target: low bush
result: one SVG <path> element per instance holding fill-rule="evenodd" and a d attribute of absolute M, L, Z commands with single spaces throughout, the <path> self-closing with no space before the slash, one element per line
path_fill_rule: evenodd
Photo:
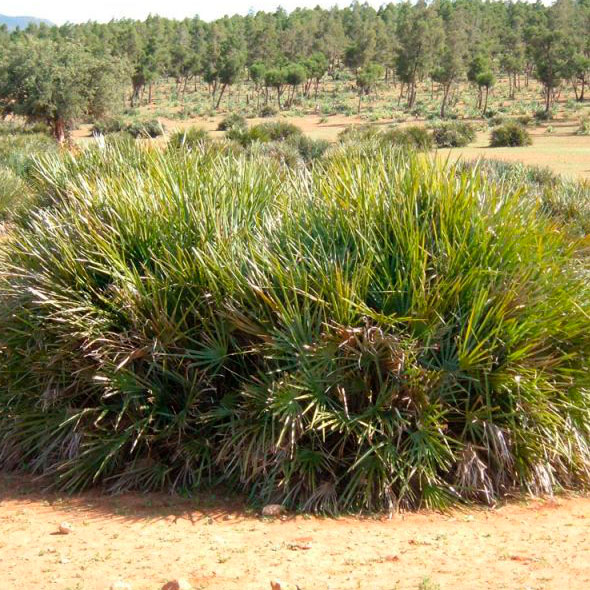
<path fill-rule="evenodd" d="M 578 129 L 576 131 L 576 135 L 590 135 L 590 116 L 588 116 L 581 119 L 580 122 Z"/>
<path fill-rule="evenodd" d="M 300 128 L 293 124 L 282 121 L 275 121 L 257 124 L 247 129 L 240 129 L 234 128 L 226 134 L 228 138 L 236 141 L 245 146 L 255 142 L 266 142 L 283 141 L 290 138 L 300 137 L 302 134 Z"/>
<path fill-rule="evenodd" d="M 381 132 L 379 128 L 373 125 L 367 124 L 363 125 L 350 125 L 341 131 L 338 136 L 340 142 L 350 143 L 370 141 L 378 138 L 381 136 Z"/>
<path fill-rule="evenodd" d="M 241 115 L 237 113 L 232 113 L 221 120 L 218 125 L 217 129 L 220 131 L 225 131 L 238 130 L 242 131 L 247 129 L 247 122 L 245 118 Z"/>
<path fill-rule="evenodd" d="M 26 208 L 29 200 L 28 195 L 29 193 L 28 188 L 22 178 L 17 175 L 12 169 L 0 165 L 0 222 L 4 222 L 18 217 Z"/>
<path fill-rule="evenodd" d="M 165 131 L 164 127 L 156 118 L 151 120 L 134 122 L 128 125 L 125 130 L 127 132 L 132 136 L 136 138 L 155 138 L 163 135 Z"/>
<path fill-rule="evenodd" d="M 590 234 L 590 182 L 582 182 L 562 177 L 546 167 L 527 166 L 523 164 L 513 163 L 491 160 L 481 160 L 477 165 L 478 171 L 483 174 L 489 182 L 496 182 L 510 191 L 525 190 L 522 198 L 535 206 L 540 206 L 541 211 L 561 226 L 565 232 L 570 233 L 573 239 L 580 239 Z M 473 164 L 467 163 L 462 165 L 472 170 Z"/>
<path fill-rule="evenodd" d="M 53 153 L 59 149 L 56 142 L 48 135 L 30 130 L 23 133 L 21 127 L 14 126 L 10 132 L 4 127 L 4 133 L 0 132 L 0 221 L 13 221 L 25 213 L 34 203 L 29 185 L 30 177 L 36 159 L 47 153 Z"/>
<path fill-rule="evenodd" d="M 383 142 L 407 148 L 427 151 L 433 148 L 433 143 L 432 135 L 429 130 L 422 126 L 414 125 L 392 129 L 386 132 L 382 136 Z"/>
<path fill-rule="evenodd" d="M 187 129 L 174 132 L 170 137 L 168 145 L 171 149 L 179 149 L 183 148 L 188 149 L 193 149 L 201 146 L 205 143 L 209 141 L 210 137 L 206 130 L 199 127 L 194 126 Z"/>
<path fill-rule="evenodd" d="M 104 135 L 123 132 L 127 129 L 128 125 L 123 119 L 117 118 L 109 118 L 95 121 L 92 127 L 92 135 Z"/>
<path fill-rule="evenodd" d="M 490 147 L 517 147 L 532 145 L 532 139 L 525 127 L 515 122 L 508 122 L 492 129 L 490 141 Z"/>
<path fill-rule="evenodd" d="M 311 169 L 286 171 L 265 158 L 227 157 L 218 151 L 159 150 L 156 145 L 107 145 L 46 157 L 38 169 L 38 191 L 56 196 L 55 206 L 35 214 L 0 250 L 0 467 L 28 469 L 69 492 L 102 483 L 110 490 L 191 490 L 217 482 L 247 493 L 253 502 L 278 502 L 307 511 L 386 510 L 424 506 L 440 508 L 457 501 L 492 501 L 517 489 L 536 494 L 589 485 L 590 377 L 588 370 L 590 297 L 583 246 L 523 194 L 524 186 L 502 185 L 477 169 L 448 166 L 434 159 L 373 143 L 341 146 Z"/>
<path fill-rule="evenodd" d="M 303 135 L 296 135 L 286 141 L 296 148 L 302 159 L 307 163 L 316 161 L 322 158 L 330 146 L 330 141 L 320 139 L 316 140 L 312 139 L 307 136 L 302 134 Z"/>
<path fill-rule="evenodd" d="M 449 122 L 441 122 L 431 126 L 432 136 L 437 147 L 463 147 L 474 141 L 476 136 L 475 129 L 469 122 L 453 121 Z"/>
<path fill-rule="evenodd" d="M 543 122 L 548 121 L 553 119 L 553 114 L 551 111 L 539 110 L 534 113 L 534 119 L 538 122 Z"/>
<path fill-rule="evenodd" d="M 259 116 L 263 118 L 268 118 L 276 116 L 278 112 L 276 108 L 270 105 L 264 105 L 260 110 Z"/>

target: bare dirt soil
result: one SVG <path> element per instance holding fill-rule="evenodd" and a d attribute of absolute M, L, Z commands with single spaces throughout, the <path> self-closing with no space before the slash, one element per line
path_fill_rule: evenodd
<path fill-rule="evenodd" d="M 185 577 L 196 590 L 269 590 L 271 580 L 282 580 L 306 590 L 411 590 L 426 589 L 587 590 L 590 586 L 590 497 L 563 497 L 541 500 L 523 500 L 492 509 L 457 510 L 446 514 L 423 512 L 383 518 L 346 518 L 334 519 L 298 516 L 281 519 L 263 519 L 224 498 L 211 495 L 194 500 L 157 494 L 109 497 L 93 492 L 70 497 L 39 493 L 33 480 L 0 474 L 0 588 L 26 590 L 107 590 L 115 580 L 126 580 L 134 590 L 158 590 L 168 580 Z M 70 535 L 55 534 L 63 520 L 74 527 Z"/>

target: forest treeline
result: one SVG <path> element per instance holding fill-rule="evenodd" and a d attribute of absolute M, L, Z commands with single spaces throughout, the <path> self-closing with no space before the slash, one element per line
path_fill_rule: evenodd
<path fill-rule="evenodd" d="M 590 0 L 559 0 L 550 6 L 538 3 L 471 0 L 437 0 L 429 2 L 387 4 L 378 9 L 356 2 L 345 8 L 280 10 L 227 17 L 208 23 L 198 17 L 177 21 L 150 15 L 145 21 L 120 20 L 102 24 L 93 22 L 52 27 L 43 24 L 12 32 L 0 28 L 0 112 L 5 115 L 15 113 L 50 124 L 57 139 L 64 139 L 75 120 L 83 116 L 101 118 L 125 100 L 133 106 L 152 101 L 154 85 L 163 79 L 174 80 L 180 96 L 201 84 L 207 84 L 213 108 L 218 108 L 232 86 L 246 79 L 252 84 L 257 101 L 274 101 L 279 109 L 289 105 L 296 90 L 309 97 L 317 93 L 323 80 L 351 75 L 360 96 L 371 93 L 380 81 L 395 85 L 408 108 L 415 104 L 417 84 L 430 80 L 442 91 L 441 116 L 445 117 L 445 108 L 453 85 L 465 79 L 477 89 L 481 109 L 485 112 L 488 92 L 499 76 L 508 78 L 510 99 L 533 77 L 541 83 L 545 110 L 549 111 L 555 98 L 564 90 L 583 102 L 590 77 Z"/>

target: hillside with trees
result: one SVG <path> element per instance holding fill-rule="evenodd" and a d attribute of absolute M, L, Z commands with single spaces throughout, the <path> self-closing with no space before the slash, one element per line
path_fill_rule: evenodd
<path fill-rule="evenodd" d="M 37 25 L 42 23 L 51 26 L 52 24 L 49 20 L 36 18 L 37 17 L 23 16 L 9 16 L 0 14 L 0 27 L 6 27 L 7 30 L 24 29 L 31 25 Z"/>

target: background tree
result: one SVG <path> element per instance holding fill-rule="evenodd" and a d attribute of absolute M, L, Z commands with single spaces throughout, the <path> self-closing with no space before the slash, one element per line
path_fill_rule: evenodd
<path fill-rule="evenodd" d="M 441 85 L 442 91 L 442 98 L 440 112 L 440 117 L 445 118 L 450 91 L 453 83 L 457 81 L 462 72 L 462 60 L 456 48 L 453 44 L 448 44 L 440 55 L 440 63 L 432 73 L 432 79 L 436 82 Z"/>
<path fill-rule="evenodd" d="M 5 57 L 4 66 L 0 73 L 0 102 L 4 114 L 11 113 L 23 116 L 32 121 L 43 121 L 49 125 L 56 140 L 62 143 L 66 140 L 77 119 L 86 116 L 102 117 L 120 103 L 119 87 L 125 74 L 123 64 L 114 58 L 98 59 L 77 43 L 39 39 L 26 38 L 11 45 Z"/>
<path fill-rule="evenodd" d="M 484 96 L 482 108 L 482 115 L 486 116 L 485 115 L 487 111 L 489 91 L 496 83 L 496 79 L 493 73 L 489 70 L 481 72 L 477 75 L 476 82 L 479 88 L 484 90 Z"/>
<path fill-rule="evenodd" d="M 268 94 L 268 89 L 275 89 L 277 94 L 277 101 L 279 110 L 282 110 L 281 98 L 285 89 L 286 79 L 286 73 L 284 69 L 278 68 L 269 69 L 265 74 L 265 85 Z"/>
<path fill-rule="evenodd" d="M 529 32 L 531 53 L 534 65 L 534 75 L 542 85 L 545 105 L 545 112 L 549 112 L 553 101 L 555 91 L 560 85 L 563 79 L 567 74 L 567 66 L 570 49 L 562 32 L 548 29 L 532 28 Z"/>
<path fill-rule="evenodd" d="M 356 77 L 356 83 L 359 101 L 358 102 L 358 111 L 360 114 L 362 97 L 371 93 L 375 88 L 380 79 L 383 77 L 384 69 L 380 64 L 371 63 L 359 70 Z"/>

